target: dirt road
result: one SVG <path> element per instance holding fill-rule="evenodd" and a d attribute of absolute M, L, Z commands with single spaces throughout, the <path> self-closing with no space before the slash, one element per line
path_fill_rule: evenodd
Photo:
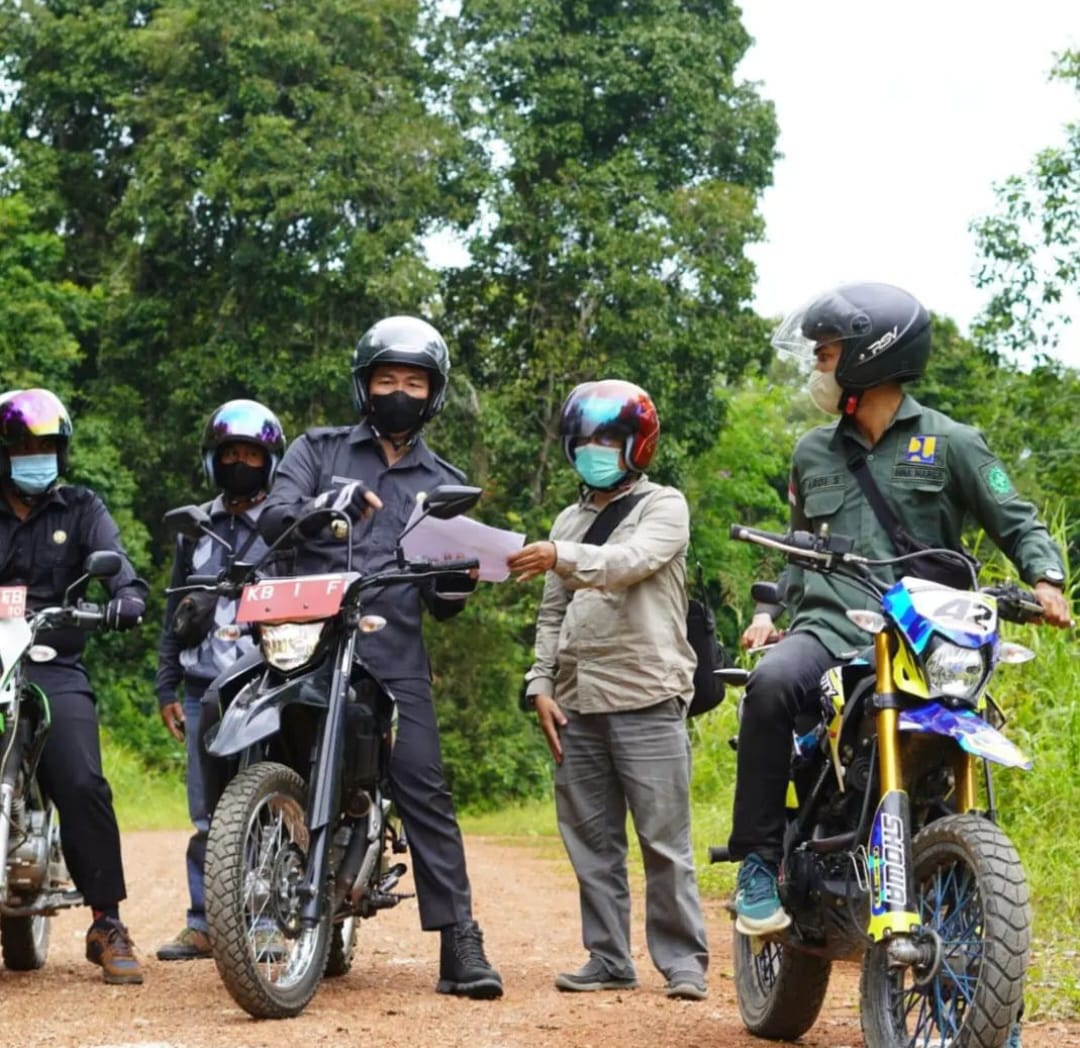
<path fill-rule="evenodd" d="M 55 919 L 48 966 L 36 973 L 0 972 L 0 1048 L 320 1048 L 326 1046 L 513 1048 L 550 1044 L 575 1048 L 643 1048 L 763 1045 L 742 1029 L 732 991 L 728 917 L 717 903 L 708 906 L 712 956 L 709 1000 L 699 1003 L 668 1000 L 644 949 L 639 888 L 635 891 L 635 951 L 642 987 L 630 993 L 566 995 L 552 989 L 554 974 L 582 962 L 575 882 L 556 841 L 538 844 L 472 838 L 466 841 L 477 917 L 485 931 L 487 951 L 503 975 L 507 995 L 498 1002 L 474 1002 L 435 995 L 438 939 L 420 932 L 414 900 L 363 925 L 354 970 L 342 979 L 326 981 L 304 1015 L 292 1020 L 255 1022 L 237 1007 L 220 984 L 213 961 L 162 964 L 153 958 L 154 947 L 180 930 L 185 903 L 183 860 L 185 833 L 126 833 L 124 847 L 131 896 L 122 909 L 146 969 L 142 987 L 106 987 L 98 971 L 82 959 L 87 911 L 69 911 Z M 799 1043 L 807 1048 L 838 1048 L 862 1045 L 857 1013 L 857 972 L 853 967 L 836 968 L 827 1005 L 814 1029 Z M 1080 1046 L 1080 1024 L 1034 1024 L 1025 1031 L 1024 1048 Z"/>

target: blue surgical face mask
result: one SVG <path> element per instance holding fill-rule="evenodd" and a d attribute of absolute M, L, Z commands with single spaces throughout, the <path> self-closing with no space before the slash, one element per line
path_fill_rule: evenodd
<path fill-rule="evenodd" d="M 585 484 L 592 488 L 603 490 L 615 487 L 626 475 L 627 471 L 619 466 L 620 449 L 593 444 L 586 444 L 576 449 L 574 455 L 575 469 Z"/>
<path fill-rule="evenodd" d="M 57 454 L 52 453 L 11 456 L 10 463 L 11 479 L 17 488 L 29 495 L 36 495 L 46 491 L 58 476 Z"/>

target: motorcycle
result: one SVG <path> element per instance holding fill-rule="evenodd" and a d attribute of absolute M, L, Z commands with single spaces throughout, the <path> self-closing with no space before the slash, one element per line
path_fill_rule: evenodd
<path fill-rule="evenodd" d="M 61 849 L 58 819 L 54 804 L 39 788 L 36 773 L 50 728 L 50 704 L 43 690 L 26 678 L 25 662 L 46 662 L 56 657 L 56 650 L 36 641 L 42 630 L 61 628 L 96 629 L 102 624 L 105 615 L 99 606 L 83 602 L 72 605 L 69 597 L 90 578 L 103 579 L 117 575 L 123 565 L 119 553 L 98 550 L 86 558 L 83 575 L 66 591 L 63 604 L 28 613 L 25 585 L 0 585 L 0 858 L 0 950 L 5 968 L 21 971 L 38 970 L 46 963 L 50 939 L 50 918 L 60 910 L 84 905 L 81 894 L 73 889 Z"/>
<path fill-rule="evenodd" d="M 266 552 L 259 565 L 232 564 L 222 579 L 194 580 L 179 591 L 203 587 L 240 600 L 234 631 L 253 630 L 261 656 L 242 659 L 215 682 L 224 712 L 220 724 L 205 737 L 210 755 L 233 763 L 235 773 L 221 795 L 211 819 L 205 862 L 206 910 L 213 953 L 221 979 L 236 1002 L 255 1018 L 280 1018 L 298 1015 L 312 999 L 322 978 L 346 974 L 352 963 L 359 922 L 412 896 L 394 890 L 407 868 L 390 857 L 407 849 L 393 814 L 389 775 L 394 697 L 366 671 L 357 653 L 357 636 L 382 630 L 386 620 L 364 612 L 365 600 L 373 590 L 447 576 L 461 577 L 477 566 L 477 560 L 406 561 L 399 542 L 396 567 L 366 576 L 351 570 L 351 520 L 340 511 L 317 508 L 293 523 Z M 320 514 L 328 517 L 333 535 L 347 543 L 346 571 L 294 577 L 259 577 L 260 566 L 271 562 L 293 533 Z M 426 516 L 447 519 L 472 509 L 482 492 L 477 488 L 444 484 L 429 493 L 407 532 Z M 193 535 L 210 523 L 198 507 L 188 506 L 165 515 L 171 524 Z"/>
<path fill-rule="evenodd" d="M 733 933 L 735 983 L 741 1018 L 751 1034 L 792 1041 L 813 1026 L 825 998 L 833 960 L 861 961 L 860 1008 L 863 1035 L 870 1048 L 929 1046 L 1000 1048 L 1021 1012 L 1031 926 L 1029 891 L 1017 851 L 997 822 L 991 765 L 1030 769 L 1031 761 L 1000 732 L 1005 717 L 986 689 L 998 666 L 1030 660 L 1032 651 L 1000 638 L 999 621 L 1031 622 L 1043 613 L 1034 596 L 1012 584 L 967 592 L 906 575 L 893 585 L 874 577 L 872 570 L 908 559 L 869 560 L 854 553 L 845 536 L 799 532 L 782 536 L 734 524 L 730 537 L 778 551 L 804 570 L 838 574 L 873 597 L 878 610 L 849 610 L 846 616 L 872 638 L 872 653 L 828 670 L 822 679 L 820 714 L 797 720 L 793 741 L 786 830 L 779 881 L 780 899 L 793 922 L 783 932 L 762 937 Z M 746 684 L 746 670 L 721 671 L 731 684 Z M 731 861 L 725 847 L 710 848 L 710 861 Z M 987 807 L 979 808 L 979 768 Z"/>

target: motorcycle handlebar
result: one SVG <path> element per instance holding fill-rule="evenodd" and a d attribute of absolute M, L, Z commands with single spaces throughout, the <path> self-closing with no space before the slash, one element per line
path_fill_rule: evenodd
<path fill-rule="evenodd" d="M 104 611 L 99 605 L 83 605 L 79 607 L 69 606 L 62 606 L 43 608 L 36 612 L 32 618 L 35 626 L 51 627 L 72 626 L 91 628 L 96 628 L 104 622 Z"/>
<path fill-rule="evenodd" d="M 1009 621 L 1023 624 L 1040 620 L 1044 614 L 1042 606 L 1033 593 L 1014 583 L 1005 583 L 996 586 L 984 587 L 981 591 L 993 597 L 997 600 L 999 616 Z"/>

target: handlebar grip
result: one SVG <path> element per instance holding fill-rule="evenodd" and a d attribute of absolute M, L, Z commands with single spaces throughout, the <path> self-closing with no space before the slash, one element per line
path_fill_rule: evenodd
<path fill-rule="evenodd" d="M 732 524 L 729 530 L 729 538 L 738 541 L 753 541 L 757 539 L 765 539 L 774 542 L 782 542 L 786 540 L 787 536 L 753 528 L 740 524 Z"/>
<path fill-rule="evenodd" d="M 479 560 L 476 558 L 460 558 L 452 560 L 432 562 L 430 566 L 430 570 L 439 571 L 453 572 L 460 571 L 469 571 L 479 568 Z"/>

